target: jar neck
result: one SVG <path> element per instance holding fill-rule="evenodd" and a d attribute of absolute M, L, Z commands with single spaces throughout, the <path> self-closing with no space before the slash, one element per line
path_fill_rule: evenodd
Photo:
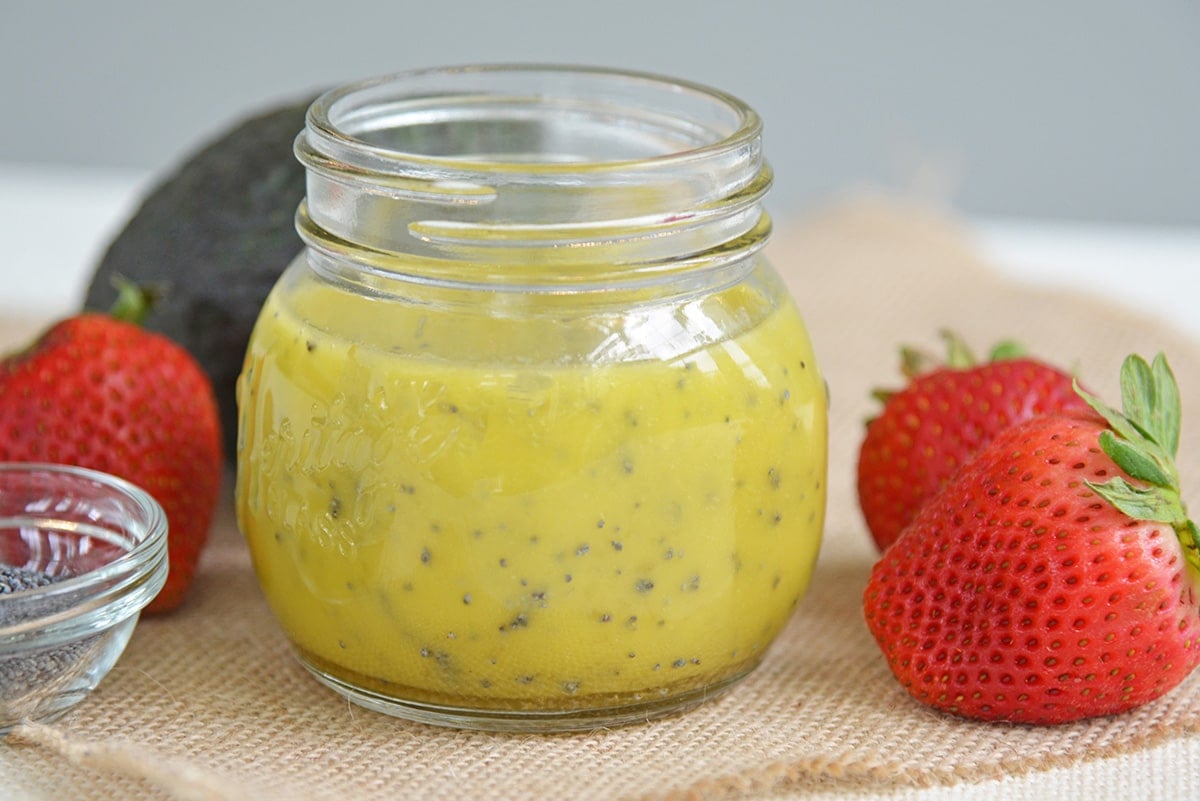
<path fill-rule="evenodd" d="M 755 112 L 737 99 L 712 89 L 648 75 L 577 68 L 508 66 L 446 69 L 406 73 L 336 89 L 320 97 L 309 110 L 306 127 L 296 140 L 296 154 L 307 170 L 307 196 L 297 215 L 298 230 L 310 248 L 341 263 L 379 275 L 427 281 L 522 287 L 590 287 L 618 282 L 661 282 L 746 260 L 765 244 L 771 226 L 761 204 L 772 178 L 761 152 L 761 123 Z"/>

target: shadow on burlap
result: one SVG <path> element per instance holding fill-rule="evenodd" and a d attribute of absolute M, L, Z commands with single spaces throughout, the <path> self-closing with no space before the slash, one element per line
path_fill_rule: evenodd
<path fill-rule="evenodd" d="M 998 339 L 1015 337 L 1049 360 L 1072 366 L 1091 386 L 1115 401 L 1118 368 L 1125 353 L 1166 351 L 1181 383 L 1187 421 L 1200 420 L 1200 345 L 1146 317 L 1084 297 L 1006 284 L 979 262 L 962 230 L 935 213 L 862 197 L 825 209 L 778 235 L 770 250 L 807 318 L 832 394 L 829 518 L 822 555 L 810 594 L 759 670 L 729 693 L 689 714 L 641 726 L 579 735 L 541 737 L 443 731 L 368 713 L 321 688 L 298 666 L 263 602 L 227 503 L 189 605 L 171 618 L 143 620 L 121 662 L 95 695 L 53 727 L 27 729 L 0 745 L 0 784 L 23 798 L 525 799 L 530 798 L 623 799 L 755 798 L 812 791 L 857 793 L 981 781 L 1136 751 L 1200 732 L 1200 673 L 1163 699 L 1123 716 L 1049 728 L 968 723 L 915 705 L 892 678 L 861 620 L 859 601 L 874 555 L 856 509 L 852 476 L 862 422 L 872 410 L 869 389 L 898 381 L 895 345 L 901 341 L 938 349 L 937 330 L 955 328 L 981 351 Z M 1200 487 L 1198 428 L 1185 423 L 1181 468 L 1187 487 Z"/>

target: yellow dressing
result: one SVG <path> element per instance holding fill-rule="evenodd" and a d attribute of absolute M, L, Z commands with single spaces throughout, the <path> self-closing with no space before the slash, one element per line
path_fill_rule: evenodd
<path fill-rule="evenodd" d="M 825 389 L 800 318 L 790 300 L 758 322 L 755 293 L 738 286 L 698 302 L 624 318 L 625 330 L 601 331 L 566 324 L 550 310 L 523 308 L 509 320 L 500 295 L 487 313 L 473 308 L 427 316 L 419 304 L 387 302 L 309 282 L 275 289 L 259 318 L 238 388 L 242 412 L 237 511 L 265 596 L 304 659 L 329 676 L 387 695 L 454 707 L 555 710 L 620 705 L 720 683 L 752 669 L 805 593 L 824 523 Z M 604 361 L 607 353 L 628 353 L 649 331 L 657 352 L 637 361 Z M 677 330 L 704 330 L 704 319 L 714 320 L 709 338 L 681 346 Z M 739 320 L 749 321 L 729 339 L 719 332 Z"/>

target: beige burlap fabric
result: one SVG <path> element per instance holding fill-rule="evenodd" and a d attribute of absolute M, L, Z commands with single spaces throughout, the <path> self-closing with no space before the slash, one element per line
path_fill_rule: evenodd
<path fill-rule="evenodd" d="M 1162 700 L 1124 716 L 1053 728 L 973 724 L 915 706 L 892 678 L 861 620 L 858 601 L 874 556 L 856 509 L 851 476 L 863 418 L 870 412 L 869 387 L 897 380 L 895 342 L 938 346 L 936 330 L 952 326 L 980 347 L 1012 335 L 1047 357 L 1076 367 L 1092 386 L 1114 399 L 1118 366 L 1125 352 L 1168 352 L 1186 398 L 1182 470 L 1195 508 L 1200 508 L 1200 421 L 1200 395 L 1200 345 L 1152 320 L 1081 296 L 1033 290 L 1005 283 L 980 262 L 960 228 L 938 215 L 870 199 L 832 206 L 781 230 L 771 248 L 809 322 L 833 395 L 830 511 L 824 549 L 811 592 L 759 671 L 721 698 L 684 716 L 619 730 L 549 737 L 452 732 L 399 721 L 355 708 L 319 686 L 298 666 L 262 600 L 227 503 L 188 606 L 170 618 L 142 620 L 123 659 L 93 696 L 52 727 L 21 730 L 0 743 L 0 797 L 17 799 L 100 798 L 493 799 L 646 799 L 795 797 L 806 793 L 897 796 L 916 786 L 966 785 L 1194 740 L 1200 732 L 1200 672 Z"/>

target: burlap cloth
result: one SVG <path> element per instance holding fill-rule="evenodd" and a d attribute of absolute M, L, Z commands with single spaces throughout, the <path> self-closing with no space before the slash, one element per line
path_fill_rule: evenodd
<path fill-rule="evenodd" d="M 947 217 L 892 202 L 857 197 L 782 227 L 772 244 L 772 259 L 787 279 L 808 321 L 833 394 L 827 538 L 809 595 L 759 671 L 721 698 L 686 715 L 635 727 L 570 736 L 521 736 L 455 732 L 400 721 L 356 708 L 315 683 L 293 659 L 258 590 L 227 499 L 190 602 L 173 617 L 142 620 L 122 659 L 97 692 L 52 727 L 22 730 L 0 742 L 0 799 L 294 798 L 299 799 L 629 799 L 910 796 L 915 794 L 995 789 L 1037 771 L 1064 787 L 1061 768 L 1088 769 L 1099 760 L 1122 760 L 1122 771 L 1169 770 L 1200 776 L 1200 672 L 1162 700 L 1124 716 L 1053 728 L 974 724 L 936 714 L 912 703 L 891 676 L 860 618 L 859 598 L 874 555 L 857 511 L 851 476 L 863 418 L 871 411 L 870 387 L 897 381 L 895 342 L 940 346 L 935 333 L 944 325 L 958 330 L 981 349 L 1002 337 L 1016 337 L 1047 358 L 1075 367 L 1089 383 L 1115 401 L 1117 369 L 1125 353 L 1167 351 L 1186 399 L 1181 469 L 1194 509 L 1200 506 L 1200 344 L 1145 316 L 1078 294 L 1055 293 L 1006 283 L 977 257 L 967 232 Z M 1125 780 L 1128 792 L 1145 791 L 1148 779 Z M 22 325 L 9 320 L 5 337 L 14 339 Z"/>

